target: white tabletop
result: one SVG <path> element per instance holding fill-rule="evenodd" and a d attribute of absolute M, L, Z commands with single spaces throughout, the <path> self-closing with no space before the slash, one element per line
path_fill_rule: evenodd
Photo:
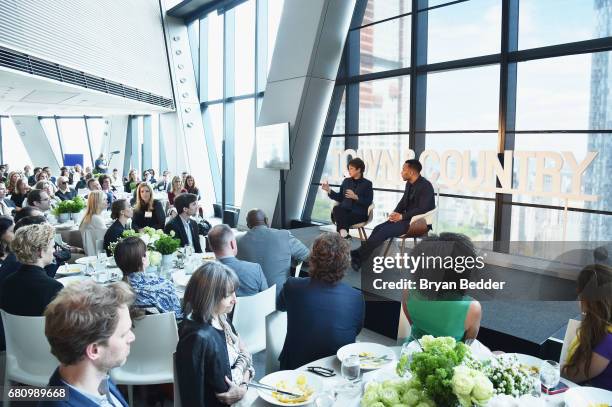
<path fill-rule="evenodd" d="M 330 378 L 321 377 L 324 384 L 324 390 L 331 390 L 337 388 L 343 384 L 346 383 L 342 377 L 340 371 L 340 363 L 335 355 L 323 358 L 298 368 L 298 370 L 306 370 L 306 366 L 318 366 L 333 369 L 336 375 Z M 273 406 L 257 396 L 257 392 L 254 388 L 250 388 L 246 397 L 246 403 L 240 403 L 240 407 L 249 405 L 256 407 Z M 339 394 L 334 406 L 343 407 L 359 407 L 362 393 L 358 396 L 347 399 L 344 395 Z M 563 394 L 556 394 L 558 395 L 547 396 L 546 407 L 564 407 Z M 373 371 L 363 374 L 363 383 L 375 380 L 377 375 L 379 375 L 379 371 Z M 574 387 L 578 385 L 565 379 L 561 380 L 570 387 Z M 392 347 L 398 360 L 401 347 Z M 387 372 L 390 368 L 384 368 Z M 392 363 L 394 367 L 396 363 Z M 313 403 L 308 405 L 315 405 Z"/>

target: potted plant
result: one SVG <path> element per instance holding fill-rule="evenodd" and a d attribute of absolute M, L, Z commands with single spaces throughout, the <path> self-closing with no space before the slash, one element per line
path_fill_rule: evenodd
<path fill-rule="evenodd" d="M 61 201 L 52 211 L 54 215 L 58 218 L 58 223 L 63 223 L 67 222 L 71 219 L 76 220 L 76 214 L 80 213 L 86 206 L 84 199 L 77 195 L 74 199 L 70 200 Z"/>
<path fill-rule="evenodd" d="M 171 235 L 163 234 L 159 235 L 159 238 L 153 243 L 154 247 L 157 252 L 161 253 L 162 257 L 161 264 L 163 266 L 171 266 L 172 256 L 178 249 L 180 246 L 180 239 L 174 238 L 174 232 L 171 232 Z"/>

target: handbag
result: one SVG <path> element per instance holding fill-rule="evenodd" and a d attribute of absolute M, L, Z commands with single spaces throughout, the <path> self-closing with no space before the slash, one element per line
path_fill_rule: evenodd
<path fill-rule="evenodd" d="M 204 219 L 202 219 L 197 223 L 198 229 L 198 234 L 203 236 L 207 236 L 212 227 L 212 226 L 209 222 Z"/>

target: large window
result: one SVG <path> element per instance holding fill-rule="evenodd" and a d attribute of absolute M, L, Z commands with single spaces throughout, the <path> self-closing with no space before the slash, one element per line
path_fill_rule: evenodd
<path fill-rule="evenodd" d="M 427 149 L 423 175 L 432 180 L 439 194 L 434 232 L 462 232 L 476 240 L 612 240 L 612 150 L 612 36 L 612 0 L 357 0 L 353 22 L 347 38 L 344 66 L 338 76 L 302 219 L 328 223 L 332 202 L 320 190 L 320 181 L 327 180 L 337 188 L 346 174 L 346 163 L 352 150 L 366 162 L 366 177 L 374 181 L 374 227 L 399 200 L 404 187 L 398 172 L 412 149 L 418 158 Z M 513 158 L 508 160 L 511 188 L 521 191 L 512 195 L 495 193 L 496 180 L 485 171 L 497 165 L 504 150 L 513 151 Z M 577 176 L 576 167 L 597 152 L 591 164 Z M 597 197 L 584 199 L 562 198 L 572 195 Z M 461 182 L 451 182 L 460 176 Z"/>
<path fill-rule="evenodd" d="M 28 165 L 32 166 L 32 162 L 27 152 L 19 134 L 12 120 L 7 117 L 0 117 L 0 133 L 2 136 L 2 163 L 9 164 L 9 170 L 22 171 L 25 165 Z"/>
<path fill-rule="evenodd" d="M 204 136 L 209 147 L 209 160 L 214 181 L 216 201 L 240 207 L 242 199 L 252 151 L 254 145 L 256 118 L 265 87 L 267 75 L 269 69 L 283 8 L 284 0 L 247 0 L 225 8 L 209 12 L 188 23 L 188 31 L 192 55 L 198 77 L 199 93 L 205 132 Z"/>

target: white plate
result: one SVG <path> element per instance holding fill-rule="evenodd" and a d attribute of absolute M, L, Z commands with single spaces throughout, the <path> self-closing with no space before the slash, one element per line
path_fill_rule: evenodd
<path fill-rule="evenodd" d="M 361 370 L 373 370 L 378 369 L 396 360 L 394 351 L 390 348 L 386 346 L 374 343 L 362 342 L 350 344 L 341 347 L 337 352 L 337 357 L 340 362 L 350 355 L 358 355 L 366 352 L 371 354 L 376 357 L 388 356 L 388 361 L 384 363 L 378 364 L 375 366 L 362 361 L 361 366 Z"/>
<path fill-rule="evenodd" d="M 91 278 L 83 275 L 77 275 L 75 276 L 71 276 L 60 278 L 57 281 L 61 283 L 65 287 L 71 284 Z"/>
<path fill-rule="evenodd" d="M 175 284 L 181 287 L 186 287 L 191 277 L 191 274 L 187 275 L 185 274 L 183 270 L 179 270 L 172 274 L 172 278 Z"/>
<path fill-rule="evenodd" d="M 323 382 L 319 377 L 312 373 L 305 371 L 300 371 L 286 370 L 272 373 L 259 380 L 260 383 L 275 387 L 279 381 L 283 380 L 291 385 L 295 385 L 298 375 L 306 375 L 307 385 L 313 389 L 313 394 L 306 401 L 298 403 L 284 403 L 272 397 L 271 391 L 257 389 L 259 396 L 266 401 L 272 404 L 282 406 L 297 406 L 309 404 L 313 402 L 317 395 L 323 388 Z"/>
<path fill-rule="evenodd" d="M 97 260 L 97 256 L 85 256 L 87 257 L 82 257 L 75 260 L 75 263 L 78 264 L 86 265 L 89 264 L 94 264 Z"/>
<path fill-rule="evenodd" d="M 564 392 L 564 402 L 567 407 L 587 407 L 590 405 L 594 405 L 598 403 L 602 403 L 608 405 L 612 404 L 612 392 L 603 389 L 591 387 L 573 387 Z"/>
<path fill-rule="evenodd" d="M 543 361 L 542 359 L 529 355 L 517 353 L 508 353 L 504 354 L 501 354 L 496 357 L 503 359 L 508 358 L 514 356 L 516 357 L 518 361 L 521 365 L 532 366 L 538 368 L 538 372 Z"/>
<path fill-rule="evenodd" d="M 67 276 L 76 275 L 81 273 L 85 270 L 86 266 L 81 264 L 64 264 L 58 268 L 56 275 L 61 276 Z"/>

